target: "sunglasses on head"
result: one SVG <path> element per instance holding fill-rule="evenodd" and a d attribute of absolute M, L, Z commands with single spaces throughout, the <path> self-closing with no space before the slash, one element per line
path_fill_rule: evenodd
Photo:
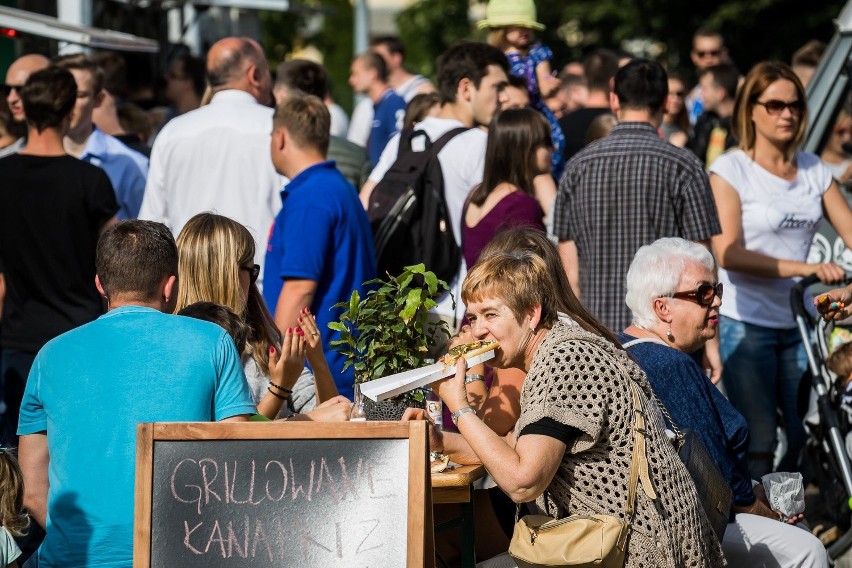
<path fill-rule="evenodd" d="M 804 103 L 800 100 L 788 102 L 773 99 L 765 101 L 755 101 L 754 104 L 762 106 L 766 109 L 767 113 L 771 115 L 780 115 L 785 109 L 789 109 L 792 114 L 797 116 L 801 114 L 804 108 Z"/>
<path fill-rule="evenodd" d="M 717 295 L 721 301 L 723 293 L 723 284 L 719 283 L 715 284 L 703 283 L 697 289 L 689 291 L 676 292 L 671 295 L 672 298 L 682 299 L 693 302 L 703 307 L 709 307 L 713 304 L 714 298 Z"/>
<path fill-rule="evenodd" d="M 251 285 L 256 282 L 259 276 L 260 271 L 260 267 L 258 264 L 254 264 L 251 266 L 241 266 L 240 269 L 249 272 L 250 280 Z"/>
<path fill-rule="evenodd" d="M 19 85 L 3 84 L 2 88 L 4 97 L 6 97 L 10 94 L 12 90 L 17 90 L 19 93 L 23 86 L 24 85 Z"/>
<path fill-rule="evenodd" d="M 716 50 L 708 50 L 704 51 L 702 50 L 698 50 L 694 51 L 697 57 L 702 58 L 709 56 L 717 57 L 721 55 L 722 51 L 720 48 Z"/>

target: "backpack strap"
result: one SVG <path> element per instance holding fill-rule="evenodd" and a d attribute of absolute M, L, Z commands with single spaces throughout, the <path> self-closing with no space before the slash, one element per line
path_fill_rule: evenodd
<path fill-rule="evenodd" d="M 412 140 L 416 137 L 423 136 L 426 141 L 425 146 L 428 150 L 431 146 L 431 142 L 425 131 L 421 130 L 415 130 L 415 128 L 410 126 L 400 131 L 400 137 L 398 153 L 405 151 L 411 151 Z"/>
<path fill-rule="evenodd" d="M 446 144 L 456 136 L 471 129 L 467 127 L 457 127 L 447 132 L 435 141 L 429 149 L 435 155 L 441 151 Z"/>

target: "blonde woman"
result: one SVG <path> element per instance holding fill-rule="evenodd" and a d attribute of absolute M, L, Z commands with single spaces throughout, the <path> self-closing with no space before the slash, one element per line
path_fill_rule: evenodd
<path fill-rule="evenodd" d="M 282 339 L 256 285 L 259 267 L 253 263 L 255 248 L 253 238 L 247 229 L 233 219 L 210 213 L 201 213 L 189 220 L 177 238 L 179 257 L 178 275 L 180 284 L 177 300 L 176 311 L 200 301 L 212 302 L 226 306 L 243 319 L 249 328 L 248 339 L 242 357 L 247 380 L 260 413 L 270 418 L 289 416 L 292 411 L 305 412 L 326 401 L 334 399 L 338 394 L 322 351 L 319 332 L 312 314 L 305 309 L 299 319 L 300 330 L 285 330 L 286 333 L 304 335 L 307 356 L 314 373 L 305 370 L 293 386 L 274 384 L 270 381 L 270 347 L 280 353 Z M 289 397 L 290 405 L 284 404 Z"/>
<path fill-rule="evenodd" d="M 830 171 L 815 154 L 798 151 L 807 125 L 807 107 L 803 85 L 789 66 L 776 62 L 762 62 L 751 69 L 738 92 L 734 107 L 733 132 L 740 146 L 720 156 L 710 167 L 710 181 L 723 231 L 711 240 L 720 267 L 719 278 L 727 296 L 720 310 L 720 350 L 723 368 L 722 379 L 733 404 L 747 419 L 751 433 L 749 452 L 752 477 L 759 478 L 772 470 L 776 441 L 777 413 L 780 409 L 789 446 L 778 468 L 783 471 L 796 471 L 806 435 L 797 412 L 797 389 L 806 367 L 805 355 L 790 306 L 789 293 L 797 278 L 815 273 L 825 283 L 842 280 L 844 269 L 832 263 L 814 264 L 806 260 L 815 231 L 824 215 L 848 246 L 852 245 L 852 214 Z"/>
<path fill-rule="evenodd" d="M 725 566 L 721 548 L 700 506 L 690 476 L 657 422 L 652 419 L 643 432 L 646 445 L 636 444 L 637 460 L 644 449 L 649 467 L 641 473 L 642 487 L 631 496 L 628 489 L 634 445 L 633 423 L 636 411 L 651 417 L 648 399 L 653 395 L 646 377 L 597 321 L 577 322 L 567 300 L 563 298 L 546 261 L 528 250 L 490 256 L 475 265 L 467 275 L 462 292 L 473 335 L 478 339 L 499 341 L 494 358 L 485 364 L 497 368 L 517 368 L 527 373 L 520 397 L 520 416 L 512 433 L 502 438 L 484 423 L 466 399 L 464 363 L 458 366 L 456 376 L 432 385 L 452 412 L 461 435 L 501 489 L 517 504 L 540 498 L 545 492 L 556 509 L 548 507 L 561 518 L 576 514 L 607 514 L 628 521 L 627 504 L 636 505 L 625 557 L 625 568 L 687 566 L 696 568 Z M 639 391 L 632 398 L 633 382 Z"/>

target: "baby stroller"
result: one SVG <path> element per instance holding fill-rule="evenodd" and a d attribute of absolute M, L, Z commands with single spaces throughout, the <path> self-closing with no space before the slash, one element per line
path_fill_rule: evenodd
<path fill-rule="evenodd" d="M 810 437 L 805 448 L 815 469 L 816 481 L 819 487 L 826 518 L 837 526 L 843 533 L 828 549 L 829 558 L 836 559 L 852 547 L 852 468 L 844 440 L 852 428 L 852 408 L 841 407 L 840 396 L 832 374 L 824 364 L 829 354 L 828 343 L 829 333 L 834 324 L 812 315 L 805 306 L 805 292 L 809 287 L 819 283 L 817 276 L 809 276 L 797 283 L 791 291 L 791 305 L 804 345 L 810 370 L 803 379 L 803 387 L 809 383 L 807 411 L 804 416 L 804 426 Z"/>

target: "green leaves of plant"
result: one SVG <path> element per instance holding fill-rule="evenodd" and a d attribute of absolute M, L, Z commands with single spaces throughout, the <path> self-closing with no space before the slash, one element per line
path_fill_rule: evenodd
<path fill-rule="evenodd" d="M 436 299 L 449 289 L 446 283 L 438 278 L 422 264 L 407 267 L 397 276 L 390 275 L 385 279 L 376 279 L 363 283 L 369 290 L 363 298 L 354 290 L 348 302 L 341 302 L 335 306 L 344 310 L 338 322 L 330 322 L 328 328 L 340 333 L 340 339 L 331 342 L 332 346 L 346 357 L 345 368 L 354 367 L 356 375 L 356 382 L 364 382 L 387 375 L 423 366 L 430 346 L 436 343 L 435 333 L 440 333 L 449 338 L 448 325 L 442 321 L 436 324 L 429 322 L 429 311 L 437 306 Z M 422 393 L 409 393 L 408 398 L 422 400 Z"/>
<path fill-rule="evenodd" d="M 422 304 L 421 300 L 423 289 L 413 289 L 408 292 L 404 307 L 400 313 L 400 316 L 404 323 L 408 324 Z"/>

